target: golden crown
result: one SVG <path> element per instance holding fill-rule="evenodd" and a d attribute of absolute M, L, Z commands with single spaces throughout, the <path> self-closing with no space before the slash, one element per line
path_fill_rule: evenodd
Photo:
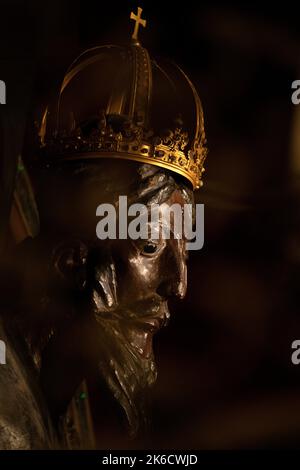
<path fill-rule="evenodd" d="M 54 113 L 48 107 L 43 116 L 39 134 L 43 157 L 47 160 L 75 160 L 108 158 L 125 159 L 159 166 L 181 175 L 189 180 L 195 190 L 203 184 L 201 178 L 204 169 L 203 165 L 207 153 L 202 106 L 198 95 L 192 83 L 182 70 L 173 65 L 173 74 L 150 59 L 148 52 L 140 44 L 138 38 L 139 25 L 146 26 L 146 21 L 141 18 L 142 9 L 138 8 L 138 14 L 131 13 L 131 17 L 135 22 L 131 45 L 126 47 L 110 46 L 96 47 L 85 52 L 76 59 L 65 76 Z M 174 104 L 178 97 L 185 99 L 186 114 Z"/>

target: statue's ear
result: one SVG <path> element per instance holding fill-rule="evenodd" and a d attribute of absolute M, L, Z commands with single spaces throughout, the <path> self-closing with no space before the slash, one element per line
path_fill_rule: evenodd
<path fill-rule="evenodd" d="M 79 239 L 70 239 L 72 240 L 67 240 L 55 247 L 52 254 L 52 265 L 54 269 L 56 280 L 61 282 L 66 287 L 77 290 L 82 290 L 86 287 L 87 275 L 86 269 L 88 250 L 87 246 Z"/>

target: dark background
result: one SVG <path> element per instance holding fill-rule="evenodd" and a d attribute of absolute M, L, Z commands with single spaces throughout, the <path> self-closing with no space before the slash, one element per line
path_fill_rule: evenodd
<path fill-rule="evenodd" d="M 189 290 L 185 300 L 172 306 L 172 320 L 169 327 L 157 336 L 155 347 L 160 376 L 153 392 L 153 427 L 148 440 L 125 445 L 158 448 L 219 448 L 300 447 L 300 368 L 291 363 L 291 342 L 300 337 L 298 290 L 300 279 L 299 195 L 300 149 L 300 108 L 291 103 L 291 82 L 300 78 L 300 20 L 293 3 L 239 4 L 212 1 L 186 2 L 143 0 L 102 1 L 64 0 L 40 1 L 0 0 L 0 78 L 7 83 L 7 104 L 5 108 L 7 133 L 22 145 L 23 128 L 33 109 L 46 103 L 52 89 L 58 86 L 68 65 L 86 48 L 105 43 L 125 43 L 130 37 L 133 25 L 129 18 L 130 11 L 140 6 L 144 8 L 143 17 L 147 19 L 147 28 L 140 31 L 140 39 L 151 55 L 174 59 L 192 78 L 201 96 L 205 114 L 209 150 L 204 187 L 197 195 L 197 200 L 205 204 L 205 247 L 200 251 L 191 253 L 189 264 Z M 97 408 L 97 397 L 93 398 L 98 447 L 119 447 L 125 444 L 115 435 L 106 436 Z"/>

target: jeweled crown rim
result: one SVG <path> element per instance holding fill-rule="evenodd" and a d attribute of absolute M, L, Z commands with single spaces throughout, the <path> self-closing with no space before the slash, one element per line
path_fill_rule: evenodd
<path fill-rule="evenodd" d="M 188 144 L 187 134 L 178 128 L 173 131 L 169 131 L 164 137 L 151 137 L 148 141 L 143 138 L 143 130 L 135 126 L 129 133 L 128 137 L 124 136 L 121 132 L 114 132 L 105 125 L 102 129 L 98 129 L 90 136 L 83 138 L 80 129 L 75 132 L 73 136 L 56 136 L 46 143 L 41 145 L 45 160 L 49 161 L 49 156 L 52 161 L 70 161 L 90 159 L 94 160 L 98 158 L 111 158 L 135 161 L 159 166 L 181 175 L 190 181 L 194 190 L 200 188 L 203 184 L 201 177 L 204 170 L 204 162 L 207 154 L 207 150 L 204 145 L 205 141 L 195 143 L 194 147 L 184 152 L 184 149 Z"/>

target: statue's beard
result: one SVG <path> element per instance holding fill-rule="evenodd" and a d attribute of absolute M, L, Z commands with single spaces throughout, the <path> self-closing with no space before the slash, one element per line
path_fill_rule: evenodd
<path fill-rule="evenodd" d="M 122 315 L 115 312 L 109 314 L 106 312 L 97 314 L 97 321 L 100 327 L 100 336 L 99 341 L 101 345 L 101 355 L 99 363 L 100 372 L 112 393 L 117 401 L 122 407 L 126 414 L 131 435 L 135 435 L 139 428 L 147 427 L 147 389 L 153 385 L 157 376 L 157 371 L 154 359 L 152 344 L 153 335 L 158 328 L 157 325 L 153 326 L 142 321 L 130 318 L 130 313 L 122 311 Z M 167 313 L 167 306 L 164 302 L 163 308 Z"/>

